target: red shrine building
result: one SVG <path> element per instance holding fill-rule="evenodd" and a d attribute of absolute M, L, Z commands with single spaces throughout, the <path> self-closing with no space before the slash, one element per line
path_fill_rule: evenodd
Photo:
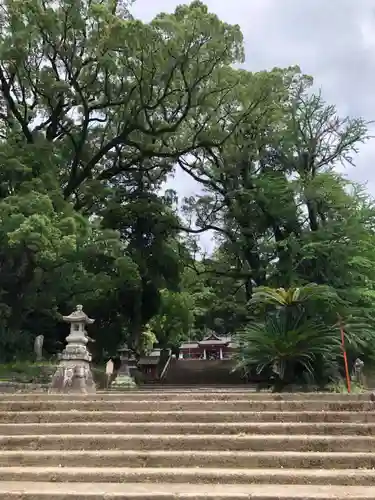
<path fill-rule="evenodd" d="M 193 359 L 214 360 L 224 360 L 231 359 L 236 349 L 236 345 L 232 341 L 230 336 L 225 337 L 216 335 L 215 333 L 211 333 L 200 341 L 188 342 L 181 344 L 179 352 L 179 359 L 188 359 L 195 360 Z"/>

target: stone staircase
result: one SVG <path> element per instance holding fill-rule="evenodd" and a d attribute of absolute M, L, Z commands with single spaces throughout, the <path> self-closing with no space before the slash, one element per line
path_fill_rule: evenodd
<path fill-rule="evenodd" d="M 38 394 L 0 394 L 0 499 L 47 500 L 110 500 L 114 499 L 141 500 L 237 500 L 242 499 L 263 500 L 375 500 L 375 405 L 365 396 L 318 394 L 273 394 L 248 392 L 243 387 L 230 389 L 208 388 L 202 390 L 195 388 L 142 390 L 124 393 L 104 393 L 91 397 Z"/>

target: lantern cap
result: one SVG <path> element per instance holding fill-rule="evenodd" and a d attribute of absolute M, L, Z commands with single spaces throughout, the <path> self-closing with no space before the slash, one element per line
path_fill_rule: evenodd
<path fill-rule="evenodd" d="M 68 323 L 76 323 L 93 324 L 95 320 L 90 318 L 84 313 L 82 305 L 76 305 L 76 310 L 69 315 L 68 316 L 64 316 L 62 317 L 63 321 L 67 322 Z"/>

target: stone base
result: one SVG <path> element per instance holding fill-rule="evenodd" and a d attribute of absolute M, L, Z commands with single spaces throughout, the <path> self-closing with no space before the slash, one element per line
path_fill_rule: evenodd
<path fill-rule="evenodd" d="M 70 393 L 91 394 L 96 392 L 96 388 L 91 371 L 90 364 L 86 361 L 81 361 L 76 360 L 72 361 L 62 361 L 55 373 L 52 379 L 49 392 L 52 393 Z"/>
<path fill-rule="evenodd" d="M 120 389 L 133 389 L 137 387 L 137 386 L 133 378 L 129 375 L 119 374 L 113 382 L 112 381 L 111 387 L 112 387 Z"/>

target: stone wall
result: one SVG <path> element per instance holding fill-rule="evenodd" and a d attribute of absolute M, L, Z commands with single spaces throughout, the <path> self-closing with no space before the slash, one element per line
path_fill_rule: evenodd
<path fill-rule="evenodd" d="M 180 360 L 172 360 L 163 383 L 168 384 L 176 384 L 191 385 L 200 384 L 204 385 L 215 384 L 239 384 L 244 383 L 240 373 L 237 372 L 231 373 L 235 365 L 233 360 Z"/>
<path fill-rule="evenodd" d="M 43 391 L 47 392 L 50 385 L 45 384 L 21 383 L 2 381 L 0 384 L 0 393 L 8 393 L 27 392 L 25 393 L 34 392 L 39 392 Z"/>

